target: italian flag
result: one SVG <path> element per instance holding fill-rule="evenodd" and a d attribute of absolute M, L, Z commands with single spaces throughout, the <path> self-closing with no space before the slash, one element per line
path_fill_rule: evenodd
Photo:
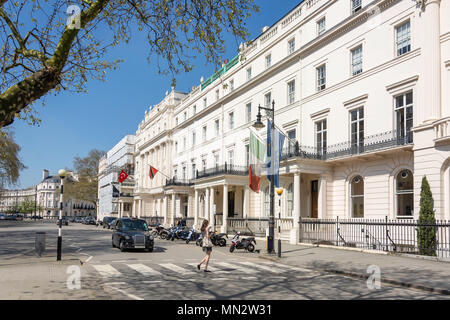
<path fill-rule="evenodd" d="M 259 139 L 257 137 L 251 130 L 250 133 L 249 158 L 249 186 L 252 191 L 259 193 L 261 178 L 261 173 L 265 158 L 266 148 L 264 143 Z"/>

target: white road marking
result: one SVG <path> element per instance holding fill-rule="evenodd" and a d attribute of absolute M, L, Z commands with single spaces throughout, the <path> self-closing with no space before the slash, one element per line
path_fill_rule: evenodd
<path fill-rule="evenodd" d="M 223 267 L 230 269 L 234 269 L 247 274 L 253 274 L 256 272 L 258 272 L 258 270 L 251 270 L 248 268 L 242 267 L 234 264 L 230 264 L 225 262 L 216 262 L 215 264 L 220 266 Z"/>
<path fill-rule="evenodd" d="M 248 276 L 250 277 L 241 277 L 241 279 L 246 280 L 256 280 L 257 278 L 258 277 L 254 277 Z"/>
<path fill-rule="evenodd" d="M 158 275 L 158 276 L 162 275 L 161 273 L 143 264 L 127 264 L 127 266 L 140 273 L 146 276 L 151 276 Z"/>
<path fill-rule="evenodd" d="M 250 267 L 260 269 L 274 273 L 276 273 L 278 274 L 283 272 L 283 270 L 281 270 L 278 268 L 266 266 L 250 262 L 246 261 L 241 261 L 238 263 L 246 265 Z"/>
<path fill-rule="evenodd" d="M 164 281 L 161 280 L 155 280 L 151 281 L 142 281 L 142 283 L 159 283 Z"/>
<path fill-rule="evenodd" d="M 90 256 L 86 261 L 87 262 L 89 262 L 93 257 L 94 256 Z"/>
<path fill-rule="evenodd" d="M 288 265 L 280 264 L 272 262 L 260 262 L 263 264 L 269 265 L 274 267 L 275 268 L 283 268 L 288 269 L 294 271 L 304 272 L 311 273 L 317 273 L 317 272 L 311 269 L 302 268 L 300 267 L 296 267 Z"/>
<path fill-rule="evenodd" d="M 161 266 L 177 273 L 179 273 L 184 275 L 189 274 L 193 274 L 195 273 L 191 271 L 183 268 L 171 263 L 167 263 L 163 264 L 158 264 Z"/>
<path fill-rule="evenodd" d="M 213 278 L 210 280 L 217 281 L 227 281 L 231 279 L 226 278 Z"/>
<path fill-rule="evenodd" d="M 105 286 L 107 286 L 112 289 L 118 291 L 132 299 L 137 300 L 144 300 L 144 299 L 139 297 L 132 294 L 130 294 L 126 292 L 125 291 L 118 288 L 114 287 L 109 284 L 105 284 Z"/>
<path fill-rule="evenodd" d="M 93 265 L 93 267 L 104 277 L 119 276 L 122 274 L 110 265 L 108 264 L 106 265 Z"/>
<path fill-rule="evenodd" d="M 208 269 L 209 270 L 215 273 L 229 273 L 229 271 L 221 270 L 217 268 L 213 267 L 212 268 L 209 264 Z M 196 270 L 197 268 L 198 263 L 187 263 L 187 264 L 195 267 Z M 201 272 L 204 269 L 204 265 L 201 266 Z"/>

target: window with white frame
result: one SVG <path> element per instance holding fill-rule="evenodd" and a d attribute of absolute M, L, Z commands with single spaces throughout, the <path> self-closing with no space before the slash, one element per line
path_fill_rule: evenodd
<path fill-rule="evenodd" d="M 288 55 L 292 54 L 295 50 L 295 38 L 294 38 L 288 41 Z"/>
<path fill-rule="evenodd" d="M 396 185 L 395 187 L 396 209 L 396 217 L 413 217 L 414 213 L 414 190 L 413 175 L 410 170 L 405 169 L 399 172 L 396 177 L 395 181 Z"/>
<path fill-rule="evenodd" d="M 191 178 L 194 179 L 196 178 L 196 166 L 195 162 L 192 162 L 191 167 Z"/>
<path fill-rule="evenodd" d="M 234 89 L 234 80 L 232 80 L 234 79 L 230 80 L 230 91 L 232 92 Z"/>
<path fill-rule="evenodd" d="M 267 108 L 271 108 L 271 92 L 270 92 L 266 94 L 265 93 L 264 100 L 264 106 Z"/>
<path fill-rule="evenodd" d="M 187 113 L 185 110 L 184 115 L 184 121 L 186 121 L 187 117 Z"/>
<path fill-rule="evenodd" d="M 216 151 L 213 155 L 214 159 L 214 164 L 216 168 L 219 166 L 219 153 L 217 152 Z"/>
<path fill-rule="evenodd" d="M 196 132 L 194 132 L 196 131 L 192 132 L 192 146 L 193 148 L 196 144 Z"/>
<path fill-rule="evenodd" d="M 233 166 L 234 162 L 234 150 L 229 150 L 228 153 L 228 162 L 230 166 Z"/>
<path fill-rule="evenodd" d="M 361 0 L 351 0 L 352 9 L 352 13 L 355 13 L 359 11 L 360 9 L 361 11 L 362 5 Z"/>
<path fill-rule="evenodd" d="M 251 80 L 252 76 L 252 68 L 249 68 L 245 71 L 247 71 L 247 81 Z"/>
<path fill-rule="evenodd" d="M 250 166 L 249 165 L 249 147 L 250 147 L 248 143 L 247 145 L 245 145 L 246 162 L 246 167 Z"/>
<path fill-rule="evenodd" d="M 291 104 L 295 102 L 295 80 L 291 80 L 287 85 L 288 89 L 288 104 Z"/>
<path fill-rule="evenodd" d="M 184 137 L 183 140 L 183 151 L 187 149 L 186 137 Z"/>
<path fill-rule="evenodd" d="M 410 21 L 408 21 L 396 27 L 396 40 L 397 56 L 399 56 L 411 51 L 411 44 L 410 25 Z"/>
<path fill-rule="evenodd" d="M 206 169 L 206 158 L 202 158 L 202 170 L 205 171 Z"/>
<path fill-rule="evenodd" d="M 351 198 L 351 217 L 354 218 L 363 218 L 364 216 L 364 181 L 362 177 L 358 175 L 351 180 L 351 192 L 350 190 Z"/>
<path fill-rule="evenodd" d="M 202 132 L 203 141 L 206 141 L 207 139 L 207 126 L 205 125 L 204 127 L 203 125 Z"/>
<path fill-rule="evenodd" d="M 175 154 L 179 153 L 178 152 L 178 142 L 175 142 Z"/>
<path fill-rule="evenodd" d="M 230 112 L 229 115 L 229 129 L 234 129 L 234 112 Z"/>
<path fill-rule="evenodd" d="M 266 55 L 265 60 L 265 65 L 266 69 L 270 68 L 271 66 L 271 54 L 267 54 L 269 55 Z"/>
<path fill-rule="evenodd" d="M 220 92 L 218 88 L 216 91 L 216 101 L 220 99 Z"/>
<path fill-rule="evenodd" d="M 411 129 L 413 125 L 413 92 L 412 91 L 405 93 L 401 94 L 395 97 L 395 105 L 396 129 L 397 137 L 399 138 L 406 139 L 408 143 L 412 142 L 412 138 Z"/>
<path fill-rule="evenodd" d="M 194 105 L 193 108 L 193 115 L 197 114 L 196 113 L 196 105 Z"/>
<path fill-rule="evenodd" d="M 215 127 L 216 137 L 218 137 L 220 132 L 220 127 L 219 120 L 215 120 Z"/>
<path fill-rule="evenodd" d="M 325 154 L 327 149 L 327 123 L 326 119 L 316 122 L 316 144 L 317 152 L 321 154 Z"/>
<path fill-rule="evenodd" d="M 326 24 L 326 20 L 324 16 L 323 18 L 322 18 L 318 21 L 317 22 L 317 34 L 318 36 L 325 32 Z"/>
<path fill-rule="evenodd" d="M 176 117 L 175 122 L 176 127 L 178 124 L 178 117 Z"/>
<path fill-rule="evenodd" d="M 326 65 L 324 64 L 316 68 L 317 80 L 317 91 L 320 91 L 325 89 L 326 87 Z"/>
<path fill-rule="evenodd" d="M 352 153 L 358 153 L 363 151 L 364 143 L 364 108 L 359 108 L 354 110 L 350 111 L 350 129 L 351 143 Z"/>
<path fill-rule="evenodd" d="M 363 71 L 362 64 L 362 45 L 361 45 L 351 50 L 352 71 L 352 75 L 356 75 L 362 72 Z"/>
<path fill-rule="evenodd" d="M 251 103 L 247 103 L 246 106 L 246 120 L 247 122 L 251 122 L 251 115 L 252 117 L 251 110 Z"/>
<path fill-rule="evenodd" d="M 206 96 L 203 100 L 203 106 L 205 110 L 207 107 L 207 99 Z"/>
<path fill-rule="evenodd" d="M 182 169 L 182 179 L 185 180 L 186 180 L 186 166 L 183 166 Z"/>

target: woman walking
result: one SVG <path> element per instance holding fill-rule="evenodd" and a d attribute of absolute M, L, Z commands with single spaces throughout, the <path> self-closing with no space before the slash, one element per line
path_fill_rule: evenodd
<path fill-rule="evenodd" d="M 200 270 L 200 266 L 204 263 L 205 263 L 205 267 L 204 272 L 211 272 L 211 271 L 207 269 L 209 263 L 210 257 L 212 250 L 212 244 L 210 239 L 210 235 L 209 228 L 207 228 L 209 223 L 209 221 L 205 219 L 202 224 L 201 228 L 202 240 L 203 244 L 202 245 L 203 251 L 207 254 L 197 266 L 198 270 Z"/>

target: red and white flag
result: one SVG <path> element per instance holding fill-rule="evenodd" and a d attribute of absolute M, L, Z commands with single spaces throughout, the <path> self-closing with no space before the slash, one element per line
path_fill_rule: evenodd
<path fill-rule="evenodd" d="M 150 165 L 150 168 L 149 173 L 150 179 L 153 179 L 158 171 L 158 170 Z"/>
<path fill-rule="evenodd" d="M 119 183 L 122 183 L 128 176 L 128 174 L 123 170 L 122 170 L 119 176 Z"/>
<path fill-rule="evenodd" d="M 265 144 L 259 140 L 255 134 L 250 130 L 250 135 L 249 158 L 249 186 L 252 191 L 259 193 L 261 178 L 261 173 L 265 158 Z"/>

